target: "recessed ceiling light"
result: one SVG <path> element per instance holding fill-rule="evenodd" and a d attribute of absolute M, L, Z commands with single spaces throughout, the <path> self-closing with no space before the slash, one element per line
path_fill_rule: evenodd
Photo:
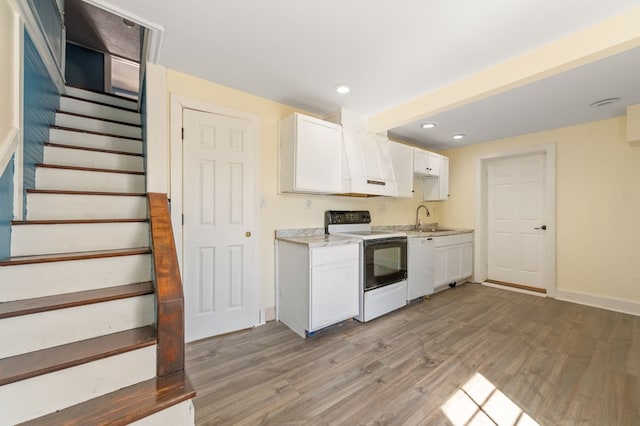
<path fill-rule="evenodd" d="M 438 123 L 434 122 L 429 122 L 421 124 L 421 127 L 424 129 L 430 129 L 434 128 L 438 126 Z"/>
<path fill-rule="evenodd" d="M 466 135 L 464 134 L 457 134 L 452 136 L 452 139 L 457 140 L 463 139 Z"/>
<path fill-rule="evenodd" d="M 595 102 L 590 105 L 592 107 L 600 107 L 614 103 L 620 101 L 620 98 L 617 98 L 613 97 L 615 98 L 610 98 L 599 100 Z"/>
<path fill-rule="evenodd" d="M 335 88 L 335 89 L 338 94 L 346 94 L 350 92 L 350 86 L 346 84 L 339 84 L 333 87 Z"/>

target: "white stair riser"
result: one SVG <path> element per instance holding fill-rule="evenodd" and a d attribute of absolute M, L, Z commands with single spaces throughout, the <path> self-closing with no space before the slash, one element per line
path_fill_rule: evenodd
<path fill-rule="evenodd" d="M 74 252 L 149 247 L 149 230 L 148 223 L 138 222 L 131 223 L 64 224 L 40 225 L 21 225 L 13 226 L 11 232 L 11 256 L 23 256 Z"/>
<path fill-rule="evenodd" d="M 49 141 L 57 143 L 82 147 L 102 149 L 142 154 L 142 143 L 138 140 L 115 137 L 111 136 L 101 135 L 51 128 L 49 132 Z"/>
<path fill-rule="evenodd" d="M 61 97 L 60 102 L 60 111 L 69 112 L 100 118 L 139 125 L 141 124 L 140 114 L 129 110 L 124 110 L 119 108 L 111 107 L 77 99 Z"/>
<path fill-rule="evenodd" d="M 4 342 L 0 349 L 0 358 L 7 357 L 56 346 L 126 330 L 154 324 L 154 294 L 141 296 L 33 314 L 0 319 L 0 341 Z"/>
<path fill-rule="evenodd" d="M 155 426 L 160 425 L 183 426 L 195 426 L 195 410 L 191 400 L 188 400 L 181 403 L 174 405 L 159 412 L 129 424 L 132 426 Z"/>
<path fill-rule="evenodd" d="M 82 130 L 104 133 L 132 138 L 141 138 L 141 129 L 138 127 L 110 122 L 96 119 L 75 116 L 62 113 L 56 113 L 55 122 L 55 126 L 65 127 Z"/>
<path fill-rule="evenodd" d="M 154 377 L 156 368 L 156 352 L 155 345 L 143 348 L 62 370 L 17 382 L 0 387 L 0 411 L 2 419 L 2 424 L 15 424 L 39 417 L 52 412 L 65 408 Z"/>
<path fill-rule="evenodd" d="M 149 254 L 70 261 L 20 265 L 0 267 L 0 302 L 20 300 L 117 286 L 149 281 L 151 280 L 151 259 Z"/>
<path fill-rule="evenodd" d="M 44 163 L 49 164 L 96 168 L 129 171 L 144 171 L 144 161 L 142 157 L 138 156 L 90 151 L 46 146 L 44 148 Z"/>
<path fill-rule="evenodd" d="M 147 198 L 142 196 L 96 195 L 29 193 L 27 197 L 27 220 L 87 219 L 143 219 L 148 217 Z"/>
<path fill-rule="evenodd" d="M 107 95 L 70 87 L 66 87 L 66 93 L 67 95 L 84 99 L 121 107 L 128 108 L 126 109 L 136 110 L 137 106 L 137 101 L 133 101 L 125 99 L 115 97 Z"/>
<path fill-rule="evenodd" d="M 122 192 L 145 193 L 145 177 L 140 175 L 74 170 L 70 170 L 43 168 L 36 169 L 36 189 L 61 190 L 113 192 Z"/>

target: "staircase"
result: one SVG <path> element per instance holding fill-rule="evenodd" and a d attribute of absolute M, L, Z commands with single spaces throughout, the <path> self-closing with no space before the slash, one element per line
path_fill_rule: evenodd
<path fill-rule="evenodd" d="M 140 420 L 146 424 L 193 424 L 193 410 L 190 400 L 194 394 L 182 370 L 157 378 L 158 336 L 156 328 L 156 296 L 152 279 L 152 258 L 148 204 L 146 195 L 140 116 L 136 111 L 136 103 L 127 99 L 68 87 L 44 148 L 44 161 L 36 167 L 36 189 L 26 191 L 27 220 L 12 222 L 11 258 L 0 263 L 0 424 L 128 424 Z"/>

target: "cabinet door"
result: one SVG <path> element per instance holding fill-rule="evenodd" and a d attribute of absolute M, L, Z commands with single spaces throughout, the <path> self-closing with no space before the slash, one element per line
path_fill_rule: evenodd
<path fill-rule="evenodd" d="M 447 200 L 449 195 L 449 161 L 448 157 L 441 156 L 440 167 L 440 172 L 438 182 L 439 180 L 439 200 Z"/>
<path fill-rule="evenodd" d="M 467 243 L 462 246 L 461 251 L 461 262 L 462 274 L 461 278 L 466 278 L 472 276 L 473 262 L 473 252 L 471 243 Z"/>
<path fill-rule="evenodd" d="M 332 123 L 299 114 L 296 114 L 296 126 L 294 146 L 295 151 L 294 162 L 294 169 L 295 191 L 302 192 L 337 193 L 342 191 L 342 138 L 341 127 Z"/>
<path fill-rule="evenodd" d="M 418 148 L 414 148 L 414 170 L 413 168 L 415 174 L 424 176 L 427 175 L 428 169 L 428 152 L 424 150 Z"/>
<path fill-rule="evenodd" d="M 440 165 L 441 163 L 441 155 L 435 153 L 429 152 L 428 155 L 428 174 L 431 176 L 439 176 L 441 167 Z"/>
<path fill-rule="evenodd" d="M 398 198 L 413 198 L 413 154 L 414 148 L 408 146 L 397 142 L 390 141 L 390 151 L 398 188 Z"/>
<path fill-rule="evenodd" d="M 434 286 L 437 287 L 442 285 L 447 284 L 447 270 L 446 247 L 440 247 L 434 249 Z"/>
<path fill-rule="evenodd" d="M 423 180 L 423 200 L 428 201 L 439 201 L 448 199 L 449 173 L 449 161 L 448 157 L 440 156 L 440 165 L 439 176 L 435 177 L 431 176 L 427 177 Z"/>
<path fill-rule="evenodd" d="M 327 264 L 311 268 L 311 292 L 310 327 L 309 331 L 313 331 L 338 322 L 359 315 L 358 289 L 359 283 L 359 262 L 356 258 L 344 262 Z"/>
<path fill-rule="evenodd" d="M 462 257 L 462 250 L 460 245 L 453 246 L 446 246 L 446 263 L 447 277 L 446 282 L 449 283 L 459 280 L 462 276 L 462 267 L 461 263 Z"/>

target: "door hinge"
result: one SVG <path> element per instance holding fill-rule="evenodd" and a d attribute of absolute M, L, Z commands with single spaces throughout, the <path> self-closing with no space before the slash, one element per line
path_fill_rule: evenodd
<path fill-rule="evenodd" d="M 182 224 L 184 227 L 184 214 L 182 214 L 181 217 Z"/>
<path fill-rule="evenodd" d="M 181 128 L 181 139 L 184 140 L 184 128 Z"/>

